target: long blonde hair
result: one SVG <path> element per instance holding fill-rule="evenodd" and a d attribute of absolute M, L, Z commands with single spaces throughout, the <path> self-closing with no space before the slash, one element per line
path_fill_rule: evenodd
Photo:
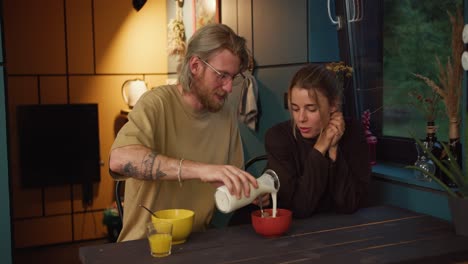
<path fill-rule="evenodd" d="M 249 61 L 249 51 L 247 47 L 245 38 L 239 36 L 229 27 L 223 24 L 209 24 L 199 29 L 198 29 L 190 39 L 188 44 L 187 51 L 182 62 L 178 79 L 184 90 L 189 91 L 193 78 L 190 70 L 189 63 L 190 59 L 195 56 L 200 58 L 206 61 L 213 55 L 220 51 L 227 49 L 235 55 L 239 57 L 240 61 L 240 73 L 247 69 Z"/>

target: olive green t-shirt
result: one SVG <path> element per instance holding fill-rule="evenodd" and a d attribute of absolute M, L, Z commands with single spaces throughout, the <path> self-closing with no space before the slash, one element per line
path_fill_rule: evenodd
<path fill-rule="evenodd" d="M 136 144 L 144 145 L 163 155 L 174 158 L 181 158 L 194 161 L 213 164 L 227 164 L 243 167 L 243 153 L 239 130 L 234 113 L 227 103 L 219 112 L 211 113 L 207 111 L 197 112 L 185 103 L 175 85 L 168 85 L 155 88 L 149 91 L 142 96 L 128 116 L 128 121 L 120 130 L 113 144 L 112 149 L 124 146 Z M 151 181 L 145 181 L 132 178 L 127 178 L 125 185 L 124 214 L 123 226 L 118 241 L 140 239 L 145 237 L 145 224 L 151 221 L 150 214 L 141 208 L 139 204 L 145 205 L 155 211 L 163 209 L 176 208 L 189 209 L 195 211 L 193 231 L 205 230 L 213 216 L 215 187 L 209 183 L 204 183 L 199 180 L 185 180 L 180 187 L 178 181 L 163 180 Z"/>

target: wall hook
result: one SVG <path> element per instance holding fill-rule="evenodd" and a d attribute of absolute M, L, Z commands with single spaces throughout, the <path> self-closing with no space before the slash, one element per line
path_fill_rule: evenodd
<path fill-rule="evenodd" d="M 337 29 L 340 30 L 342 28 L 343 24 L 342 17 L 340 16 L 336 16 L 336 20 L 333 19 L 331 13 L 331 0 L 327 0 L 327 4 L 328 14 L 330 20 L 333 24 L 337 25 Z"/>
<path fill-rule="evenodd" d="M 352 0 L 353 6 L 352 4 L 352 8 L 353 14 L 352 19 L 349 20 L 349 22 L 358 22 L 362 20 L 363 16 L 363 0 Z"/>

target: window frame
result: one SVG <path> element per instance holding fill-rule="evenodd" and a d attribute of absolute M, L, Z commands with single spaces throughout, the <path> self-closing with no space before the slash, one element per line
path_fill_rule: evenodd
<path fill-rule="evenodd" d="M 377 162 L 385 162 L 406 165 L 414 164 L 417 158 L 417 152 L 414 139 L 410 137 L 383 136 L 383 129 L 383 30 L 383 10 L 384 0 L 368 2 L 366 6 L 374 11 L 374 27 L 371 31 L 359 28 L 354 24 L 349 23 L 344 26 L 343 30 L 338 30 L 338 38 L 340 54 L 340 58 L 348 65 L 352 65 L 354 71 L 352 85 L 345 91 L 344 96 L 345 99 L 343 107 L 344 115 L 352 118 L 361 119 L 360 114 L 368 108 L 371 112 L 371 124 L 370 131 L 377 137 L 376 154 Z M 375 66 L 364 65 L 362 58 L 356 58 L 355 54 L 352 54 L 352 50 L 361 45 L 364 38 L 362 34 L 373 34 L 372 40 L 367 39 L 365 45 L 372 45 L 374 58 L 366 58 L 365 63 L 372 64 Z M 463 78 L 463 96 L 461 110 L 462 121 L 460 125 L 463 132 L 466 125 L 463 121 L 468 111 L 467 84 L 466 85 L 467 74 L 465 70 Z M 346 21 L 346 0 L 341 1 L 336 1 L 336 7 L 337 13 L 342 14 Z M 381 74 L 378 78 L 370 79 L 366 79 L 362 76 L 366 76 L 370 73 L 376 75 Z M 466 4 L 464 0 L 463 11 L 466 19 L 468 13 Z M 354 87 L 371 87 L 367 89 L 357 89 Z M 375 46 L 376 39 L 382 40 Z M 461 133 L 461 140 L 464 144 L 463 133 Z M 371 2 L 374 7 L 370 7 Z M 374 29 L 379 27 L 379 31 Z M 359 52 L 354 49 L 354 53 Z"/>

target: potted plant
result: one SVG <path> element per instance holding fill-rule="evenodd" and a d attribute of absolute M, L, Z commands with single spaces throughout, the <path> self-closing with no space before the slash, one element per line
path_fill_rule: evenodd
<path fill-rule="evenodd" d="M 456 184 L 457 188 L 451 188 L 432 173 L 430 173 L 425 170 L 415 166 L 406 166 L 409 168 L 417 170 L 431 178 L 447 191 L 449 207 L 452 215 L 452 220 L 454 224 L 456 233 L 464 236 L 468 236 L 468 170 L 463 171 L 453 154 L 450 150 L 448 144 L 441 142 L 444 152 L 448 154 L 448 159 L 441 160 L 433 155 L 429 149 L 417 138 L 415 137 L 416 142 L 421 148 L 436 165 L 452 182 Z M 464 153 L 468 153 L 468 128 L 464 134 L 465 140 L 464 149 Z M 465 162 L 462 164 L 468 164 L 468 155 L 465 155 Z"/>
<path fill-rule="evenodd" d="M 431 172 L 415 166 L 407 166 L 410 168 L 417 170 L 431 178 L 447 191 L 449 205 L 452 215 L 452 220 L 455 226 L 456 233 L 461 235 L 468 236 L 468 170 L 463 171 L 456 158 L 462 159 L 462 155 L 458 155 L 459 140 L 460 108 L 460 101 L 462 93 L 462 85 L 463 73 L 461 65 L 461 55 L 464 48 L 462 40 L 462 33 L 464 24 L 461 9 L 458 5 L 455 15 L 448 13 L 452 27 L 451 41 L 452 47 L 452 55 L 448 59 L 444 66 L 436 55 L 436 59 L 439 71 L 438 78 L 438 83 L 425 76 L 418 74 L 413 75 L 425 82 L 429 88 L 430 87 L 434 93 L 438 94 L 444 103 L 446 112 L 449 122 L 449 144 L 441 143 L 443 150 L 443 155 L 436 157 L 419 139 L 415 138 L 417 143 L 425 153 L 448 179 L 452 181 L 456 188 L 452 188 Z M 468 130 L 464 130 L 465 141 L 464 150 L 465 155 L 464 166 L 468 166 Z M 464 120 L 466 125 L 468 120 Z"/>
<path fill-rule="evenodd" d="M 452 146 L 455 146 L 459 140 L 460 112 L 462 92 L 463 69 L 461 66 L 461 55 L 464 49 L 464 45 L 462 39 L 462 35 L 464 24 L 462 12 L 460 7 L 457 7 L 455 15 L 453 15 L 447 11 L 452 26 L 451 43 L 451 47 L 452 55 L 447 58 L 446 65 L 443 65 L 438 56 L 436 56 L 436 60 L 438 67 L 438 82 L 435 81 L 423 75 L 414 73 L 413 75 L 423 81 L 427 86 L 431 88 L 432 92 L 440 96 L 444 104 L 449 123 L 449 141 Z"/>

